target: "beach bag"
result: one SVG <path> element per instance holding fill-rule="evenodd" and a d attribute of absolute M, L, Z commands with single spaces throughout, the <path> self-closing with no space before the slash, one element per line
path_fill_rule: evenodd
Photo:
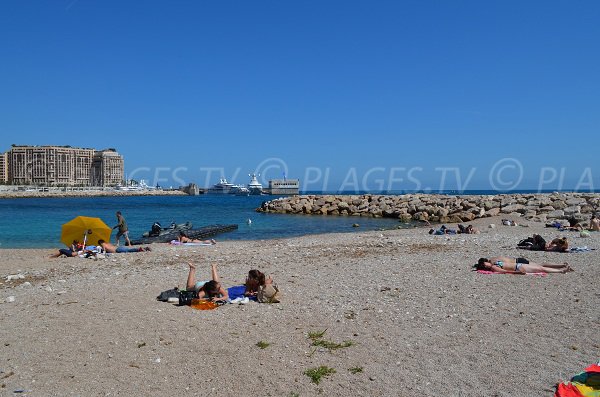
<path fill-rule="evenodd" d="M 279 303 L 281 299 L 281 293 L 276 285 L 268 284 L 260 287 L 257 293 L 257 298 L 258 302 L 263 303 Z"/>
<path fill-rule="evenodd" d="M 527 238 L 522 240 L 518 242 L 517 246 L 521 248 L 531 249 L 533 246 L 535 242 L 533 237 L 529 237 Z"/>
<path fill-rule="evenodd" d="M 181 306 L 186 305 L 188 306 L 192 304 L 192 300 L 196 299 L 198 295 L 196 291 L 179 291 L 179 305 Z"/>
<path fill-rule="evenodd" d="M 180 295 L 180 292 L 176 286 L 175 288 L 164 291 L 159 294 L 156 298 L 159 301 L 167 302 L 170 298 L 175 298 L 179 299 Z"/>
<path fill-rule="evenodd" d="M 546 244 L 547 246 L 545 239 L 540 236 L 541 235 L 534 234 L 533 237 L 534 242 L 532 248 L 530 249 L 538 251 L 544 251 L 546 248 Z"/>

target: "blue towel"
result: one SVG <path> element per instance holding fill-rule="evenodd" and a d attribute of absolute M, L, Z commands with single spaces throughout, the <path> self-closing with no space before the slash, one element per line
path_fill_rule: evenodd
<path fill-rule="evenodd" d="M 240 285 L 238 286 L 234 286 L 227 289 L 229 297 L 230 301 L 239 297 L 243 298 L 244 296 L 245 289 L 246 289 L 244 285 Z M 256 300 L 256 297 L 250 297 L 250 300 Z"/>
<path fill-rule="evenodd" d="M 582 246 L 584 247 L 574 247 L 570 249 L 570 252 L 585 252 L 595 250 L 594 248 L 589 248 L 586 246 Z"/>

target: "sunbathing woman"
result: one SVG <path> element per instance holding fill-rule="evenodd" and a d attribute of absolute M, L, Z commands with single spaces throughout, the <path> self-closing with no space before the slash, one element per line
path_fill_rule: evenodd
<path fill-rule="evenodd" d="M 553 239 L 550 243 L 548 243 L 545 249 L 546 251 L 563 252 L 567 252 L 569 248 L 568 241 L 566 237 L 561 237 L 563 238 L 557 238 Z"/>
<path fill-rule="evenodd" d="M 246 289 L 244 295 L 247 296 L 256 296 L 260 288 L 264 286 L 269 284 L 273 284 L 273 280 L 270 276 L 265 278 L 265 274 L 256 269 L 251 269 L 248 273 L 245 284 Z"/>
<path fill-rule="evenodd" d="M 215 302 L 221 301 L 226 302 L 229 298 L 227 290 L 222 287 L 220 283 L 220 279 L 217 272 L 215 263 L 211 265 L 211 272 L 212 280 L 197 282 L 195 280 L 195 273 L 196 267 L 190 261 L 189 266 L 189 273 L 187 278 L 186 289 L 190 291 L 196 291 L 199 299 L 209 300 Z"/>
<path fill-rule="evenodd" d="M 200 243 L 210 245 L 215 245 L 216 243 L 215 239 L 205 240 L 193 239 L 188 237 L 183 231 L 180 231 L 177 241 L 180 243 Z"/>
<path fill-rule="evenodd" d="M 520 274 L 535 273 L 565 273 L 571 271 L 575 271 L 566 263 L 562 264 L 544 263 L 539 264 L 530 262 L 530 261 L 524 258 L 496 257 L 490 258 L 480 258 L 478 262 L 475 266 L 475 270 L 485 270 L 500 273 Z"/>

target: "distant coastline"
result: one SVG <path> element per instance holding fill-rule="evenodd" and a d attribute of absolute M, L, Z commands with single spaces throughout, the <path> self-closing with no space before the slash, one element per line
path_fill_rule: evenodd
<path fill-rule="evenodd" d="M 69 191 L 0 191 L 0 199 L 31 198 L 60 198 L 83 197 L 113 197 L 150 196 L 185 196 L 188 194 L 179 190 L 149 190 L 131 191 L 109 190 L 73 190 Z"/>

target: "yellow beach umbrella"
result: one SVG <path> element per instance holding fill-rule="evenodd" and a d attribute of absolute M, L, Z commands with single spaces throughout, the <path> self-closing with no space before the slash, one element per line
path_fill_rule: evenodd
<path fill-rule="evenodd" d="M 97 245 L 99 240 L 104 240 L 109 243 L 112 229 L 108 226 L 99 218 L 91 217 L 79 216 L 62 225 L 61 242 L 68 246 L 69 246 L 76 240 L 81 243 L 85 242 L 86 245 Z"/>

